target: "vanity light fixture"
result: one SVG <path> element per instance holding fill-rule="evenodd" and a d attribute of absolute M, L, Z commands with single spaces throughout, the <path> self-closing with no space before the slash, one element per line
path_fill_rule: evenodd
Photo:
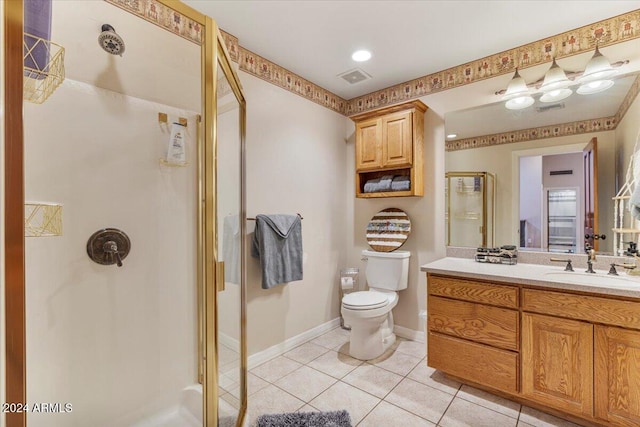
<path fill-rule="evenodd" d="M 449 139 L 452 139 L 457 137 L 458 135 L 455 133 L 451 133 L 446 136 L 448 140 Z"/>
<path fill-rule="evenodd" d="M 372 56 L 371 52 L 367 50 L 359 50 L 354 52 L 351 57 L 354 61 L 359 62 L 364 62 L 369 60 Z"/>
<path fill-rule="evenodd" d="M 550 68 L 545 74 L 544 78 L 528 85 L 520 75 L 517 68 L 514 76 L 506 90 L 498 91 L 496 95 L 504 94 L 502 98 L 505 102 L 505 108 L 514 110 L 526 108 L 535 103 L 532 93 L 541 93 L 539 100 L 543 103 L 548 103 L 560 101 L 570 96 L 573 92 L 570 86 L 579 85 L 576 92 L 582 95 L 594 94 L 608 89 L 614 85 L 614 81 L 610 78 L 619 72 L 617 68 L 630 62 L 629 60 L 619 61 L 612 65 L 607 58 L 603 56 L 596 45 L 594 54 L 587 64 L 584 72 L 575 71 L 569 72 L 569 77 L 557 63 L 555 57 Z"/>
<path fill-rule="evenodd" d="M 505 107 L 511 110 L 517 110 L 526 108 L 533 104 L 534 100 L 530 93 L 525 81 L 519 74 L 517 67 L 514 76 L 508 86 L 506 92 L 503 97 L 503 100 L 506 100 Z"/>
<path fill-rule="evenodd" d="M 576 92 L 583 95 L 601 92 L 613 86 L 614 82 L 609 78 L 618 73 L 618 70 L 613 68 L 607 58 L 601 54 L 597 46 L 594 54 L 587 64 L 584 72 L 578 80 L 581 85 Z"/>
<path fill-rule="evenodd" d="M 573 92 L 567 87 L 572 84 L 572 81 L 568 79 L 563 69 L 558 66 L 555 58 L 554 57 L 551 67 L 546 73 L 540 90 L 544 93 L 540 98 L 540 102 L 554 102 L 562 100 L 570 96 Z"/>
<path fill-rule="evenodd" d="M 576 91 L 579 94 L 584 95 L 588 95 L 598 93 L 608 89 L 614 85 L 614 80 L 595 80 L 595 81 L 583 83 Z"/>

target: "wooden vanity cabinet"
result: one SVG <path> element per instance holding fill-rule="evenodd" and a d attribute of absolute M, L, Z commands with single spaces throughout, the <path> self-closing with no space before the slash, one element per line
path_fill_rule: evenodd
<path fill-rule="evenodd" d="M 590 425 L 640 427 L 640 300 L 578 292 L 542 289 L 516 284 L 429 274 L 427 278 L 428 294 L 428 365 L 458 379 L 511 398 L 574 420 L 586 420 Z"/>
<path fill-rule="evenodd" d="M 366 198 L 404 196 L 422 196 L 424 192 L 423 185 L 423 163 L 424 117 L 427 107 L 421 102 L 416 100 L 411 102 L 357 115 L 351 117 L 356 126 L 355 138 L 356 164 L 356 196 Z M 411 189 L 406 191 L 394 191 L 370 193 L 364 193 L 364 185 L 368 180 L 378 178 L 385 175 L 400 175 L 409 176 L 411 180 Z"/>
<path fill-rule="evenodd" d="M 590 417 L 593 412 L 593 325 L 585 322 L 535 314 L 522 313 L 522 344 L 521 355 L 522 385 L 521 392 L 522 396 L 568 413 Z"/>
<path fill-rule="evenodd" d="M 428 316 L 428 365 L 451 375 L 479 383 L 503 392 L 514 393 L 518 391 L 519 312 L 514 309 L 518 303 L 518 289 L 514 287 L 447 277 L 428 275 L 429 292 L 427 312 Z"/>
<path fill-rule="evenodd" d="M 640 331 L 629 330 L 616 327 L 595 326 L 595 413 L 596 417 L 608 421 L 613 425 L 626 426 L 640 426 Z"/>

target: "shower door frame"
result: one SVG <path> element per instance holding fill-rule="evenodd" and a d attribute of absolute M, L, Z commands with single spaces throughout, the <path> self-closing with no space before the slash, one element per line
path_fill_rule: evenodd
<path fill-rule="evenodd" d="M 204 427 L 217 426 L 218 414 L 217 313 L 218 265 L 217 261 L 216 194 L 217 131 L 216 127 L 217 67 L 219 61 L 232 86 L 240 104 L 241 158 L 241 216 L 246 217 L 244 148 L 246 105 L 237 74 L 230 65 L 229 56 L 215 20 L 176 0 L 156 0 L 201 25 L 205 36 L 201 46 L 202 119 L 198 141 L 198 239 L 197 243 L 198 331 L 198 363 L 203 385 L 203 411 Z M 2 102 L 5 109 L 2 176 L 4 214 L 2 247 L 5 315 L 5 329 L 4 356 L 6 367 L 5 394 L 6 402 L 26 403 L 26 325 L 25 286 L 24 195 L 23 70 L 23 0 L 2 1 L 2 15 L 4 66 L 4 92 Z M 244 289 L 245 273 L 242 267 L 241 340 L 241 406 L 239 410 L 238 425 L 243 424 L 246 411 L 246 379 L 247 365 L 246 342 L 246 298 Z M 6 427 L 23 427 L 27 426 L 25 413 L 6 413 Z M 244 267 L 245 254 L 243 249 L 241 262 Z M 242 229 L 244 234 L 245 221 L 241 221 Z"/>
<path fill-rule="evenodd" d="M 3 166 L 4 220 L 3 228 L 4 234 L 3 248 L 4 264 L 4 300 L 5 330 L 4 355 L 6 376 L 4 385 L 6 402 L 26 402 L 26 344 L 24 222 L 24 182 L 23 109 L 23 56 L 22 52 L 23 22 L 23 1 L 2 1 L 3 15 L 4 88 L 4 162 Z M 7 427 L 26 426 L 26 417 L 24 413 L 4 413 Z"/>

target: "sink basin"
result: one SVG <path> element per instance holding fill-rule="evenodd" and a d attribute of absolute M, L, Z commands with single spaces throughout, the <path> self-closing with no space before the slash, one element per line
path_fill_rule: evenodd
<path fill-rule="evenodd" d="M 640 278 L 634 278 L 626 276 L 621 276 L 609 275 L 605 272 L 599 271 L 594 274 L 588 273 L 556 271 L 544 273 L 546 279 L 554 281 L 584 285 L 589 286 L 612 287 L 623 287 L 631 289 L 636 289 L 640 290 Z"/>

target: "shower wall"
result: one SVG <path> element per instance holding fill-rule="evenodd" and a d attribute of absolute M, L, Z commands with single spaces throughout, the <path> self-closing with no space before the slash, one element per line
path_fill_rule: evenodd
<path fill-rule="evenodd" d="M 43 105 L 25 104 L 26 200 L 62 203 L 63 207 L 63 237 L 26 238 L 27 276 L 27 342 L 28 402 L 72 403 L 74 412 L 63 414 L 29 414 L 29 427 L 130 426 L 137 418 L 175 403 L 180 389 L 197 381 L 196 272 L 197 175 L 195 113 L 124 95 L 68 79 Z M 133 247 L 122 268 L 95 264 L 86 254 L 86 240 L 96 231 L 106 227 L 117 227 L 129 235 Z M 158 122 L 158 112 L 168 113 L 170 122 L 182 117 L 189 118 L 187 134 L 188 167 L 169 167 L 159 164 L 169 140 L 169 127 Z"/>

